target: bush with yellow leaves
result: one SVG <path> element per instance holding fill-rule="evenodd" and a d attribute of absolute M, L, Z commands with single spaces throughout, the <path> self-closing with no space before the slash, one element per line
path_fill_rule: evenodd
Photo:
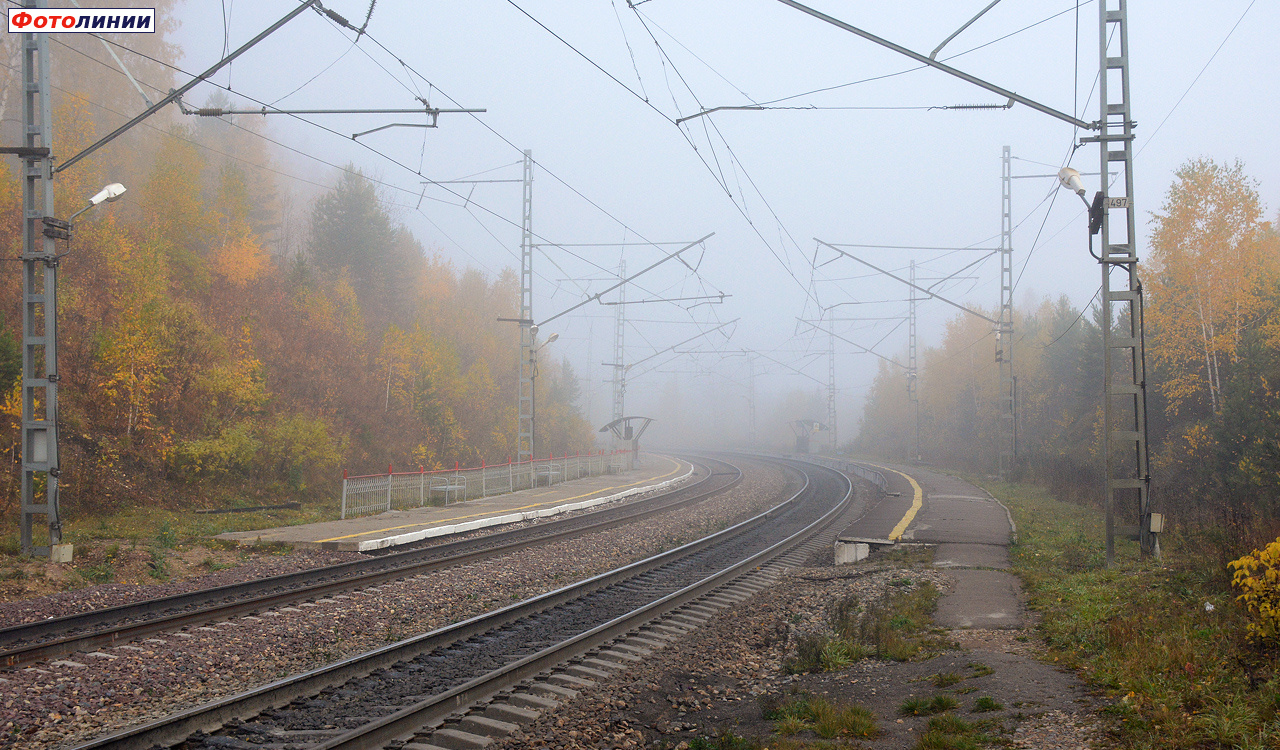
<path fill-rule="evenodd" d="M 1234 570 L 1232 586 L 1242 592 L 1236 598 L 1243 603 L 1254 620 L 1248 626 L 1248 638 L 1257 645 L 1270 646 L 1280 645 L 1280 537 L 1261 551 L 1257 550 L 1227 564 Z"/>

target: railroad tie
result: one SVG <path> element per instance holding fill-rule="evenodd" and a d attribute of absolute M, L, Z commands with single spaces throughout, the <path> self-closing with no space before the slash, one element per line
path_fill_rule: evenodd
<path fill-rule="evenodd" d="M 563 673 L 551 674 L 547 679 L 548 682 L 558 686 L 566 687 L 575 690 L 582 690 L 593 686 L 597 683 L 593 680 Z"/>
<path fill-rule="evenodd" d="M 535 682 L 530 687 L 530 691 L 535 694 L 550 698 L 554 700 L 565 701 L 571 700 L 578 695 L 578 690 L 563 685 L 547 681 L 543 682 Z"/>
<path fill-rule="evenodd" d="M 483 715 L 490 718 L 515 724 L 531 723 L 542 715 L 542 711 L 509 703 L 492 703 L 485 708 Z M 551 702 L 546 699 L 538 699 L 542 701 Z"/>
<path fill-rule="evenodd" d="M 653 651 L 663 648 L 666 644 L 658 641 L 637 636 L 632 636 L 623 641 L 616 643 L 611 647 L 614 651 L 631 653 L 641 657 L 647 656 L 653 653 Z"/>
<path fill-rule="evenodd" d="M 612 648 L 603 650 L 598 653 L 599 658 L 621 664 L 642 662 L 641 656 L 633 653 L 629 653 L 621 647 L 616 646 Z"/>
<path fill-rule="evenodd" d="M 551 711 L 560 705 L 560 701 L 556 700 L 548 695 L 542 695 L 532 692 L 512 693 L 507 699 L 510 705 L 514 707 L 532 711 Z"/>
<path fill-rule="evenodd" d="M 510 734 L 519 729 L 518 723 L 479 715 L 467 715 L 457 725 L 460 730 L 474 734 L 489 737 L 502 737 Z"/>
<path fill-rule="evenodd" d="M 490 737 L 450 728 L 445 728 L 433 732 L 430 739 L 431 744 L 451 750 L 482 750 L 494 744 L 494 740 Z"/>
<path fill-rule="evenodd" d="M 608 660 L 601 658 L 590 657 L 583 659 L 582 666 L 597 670 L 604 672 L 606 676 L 611 675 L 613 671 L 625 669 L 628 665 L 622 663 L 616 660 Z"/>

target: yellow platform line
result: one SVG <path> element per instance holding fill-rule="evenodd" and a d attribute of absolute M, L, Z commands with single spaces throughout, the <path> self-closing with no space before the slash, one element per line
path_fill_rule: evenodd
<path fill-rule="evenodd" d="M 893 472 L 907 479 L 913 489 L 914 494 L 912 504 L 904 516 L 893 529 L 890 533 L 888 538 L 895 541 L 899 540 L 915 517 L 922 506 L 923 493 L 922 489 L 915 479 L 904 473 L 888 467 L 871 464 L 865 464 L 874 468 Z"/>
<path fill-rule="evenodd" d="M 540 507 L 546 505 L 565 503 L 613 490 L 618 490 L 653 481 L 665 479 L 680 470 L 680 463 L 664 456 L 659 456 L 665 460 L 670 461 L 675 467 L 672 471 L 657 477 L 647 478 L 623 485 L 599 489 L 577 496 L 539 503 L 535 503 L 508 509 L 502 509 L 501 513 L 508 513 Z M 352 538 L 417 527 L 429 526 L 481 517 L 499 512 L 500 511 L 490 511 L 483 513 L 478 513 L 385 528 L 319 540 L 315 543 L 335 542 Z"/>

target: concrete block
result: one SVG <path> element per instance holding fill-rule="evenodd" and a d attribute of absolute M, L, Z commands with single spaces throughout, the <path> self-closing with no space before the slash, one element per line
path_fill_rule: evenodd
<path fill-rule="evenodd" d="M 50 547 L 50 562 L 63 564 L 72 562 L 74 545 L 70 544 L 57 544 Z"/>
<path fill-rule="evenodd" d="M 836 541 L 834 553 L 835 557 L 834 561 L 836 565 L 856 563 L 868 558 L 870 551 L 870 544 L 859 542 L 854 542 Z"/>

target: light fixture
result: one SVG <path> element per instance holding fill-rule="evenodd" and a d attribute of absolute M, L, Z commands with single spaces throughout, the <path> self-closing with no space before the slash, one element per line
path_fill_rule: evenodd
<path fill-rule="evenodd" d="M 1074 192 L 1082 198 L 1088 206 L 1088 201 L 1084 198 L 1086 191 L 1080 173 L 1072 167 L 1063 167 L 1058 174 L 1058 178 L 1062 186 Z"/>
<path fill-rule="evenodd" d="M 1100 230 L 1105 209 L 1105 194 L 1101 191 L 1096 192 L 1092 203 L 1085 197 L 1086 191 L 1080 173 L 1071 167 L 1063 167 L 1058 174 L 1058 178 L 1062 186 L 1076 193 L 1087 207 L 1089 219 L 1089 231 L 1090 237 L 1097 234 Z M 1091 247 L 1089 252 L 1093 254 Z"/>
<path fill-rule="evenodd" d="M 104 202 L 113 202 L 119 199 L 127 190 L 121 183 L 111 183 L 89 199 L 89 204 L 71 216 L 67 221 L 68 224 L 86 211 Z"/>

